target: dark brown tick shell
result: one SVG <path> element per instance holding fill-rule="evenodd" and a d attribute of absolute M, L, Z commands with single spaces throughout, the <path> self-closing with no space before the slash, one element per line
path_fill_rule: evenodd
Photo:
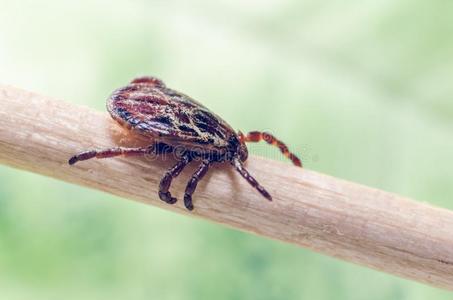
<path fill-rule="evenodd" d="M 123 125 L 143 135 L 158 141 L 162 140 L 171 145 L 183 145 L 187 150 L 225 153 L 232 139 L 239 140 L 237 134 L 222 118 L 211 112 L 203 105 L 186 95 L 166 87 L 163 82 L 156 79 L 150 83 L 138 78 L 128 85 L 113 92 L 107 102 L 107 109 L 113 118 Z"/>
<path fill-rule="evenodd" d="M 164 174 L 159 186 L 159 198 L 169 204 L 174 204 L 177 200 L 171 194 L 169 190 L 172 182 L 191 161 L 198 159 L 201 163 L 188 182 L 184 196 L 184 203 L 187 209 L 193 210 L 192 197 L 198 183 L 206 174 L 211 164 L 217 162 L 230 162 L 239 173 L 245 179 L 268 200 L 272 199 L 271 195 L 250 175 L 243 165 L 248 156 L 246 142 L 255 142 L 264 141 L 279 148 L 281 152 L 297 166 L 301 166 L 301 161 L 294 154 L 290 152 L 285 144 L 268 133 L 254 131 L 247 134 L 237 133 L 222 119 L 204 106 L 186 95 L 166 87 L 162 81 L 153 77 L 142 77 L 133 80 L 130 84 L 114 91 L 107 101 L 107 108 L 112 117 L 122 125 L 150 139 L 150 146 L 142 148 L 116 148 L 100 150 L 90 150 L 75 155 L 69 159 L 69 164 L 73 166 L 76 162 L 96 158 L 105 158 L 119 156 L 143 156 L 153 153 L 157 154 L 171 151 L 178 154 L 177 158 L 178 162 Z"/>

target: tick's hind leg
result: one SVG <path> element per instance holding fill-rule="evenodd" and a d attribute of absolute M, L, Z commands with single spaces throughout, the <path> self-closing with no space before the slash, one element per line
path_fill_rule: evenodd
<path fill-rule="evenodd" d="M 189 181 L 186 188 L 184 198 L 184 203 L 186 208 L 191 211 L 194 208 L 192 202 L 192 196 L 195 191 L 199 181 L 205 176 L 210 166 L 211 162 L 211 161 L 207 160 L 203 160 L 201 164 L 197 170 L 195 172 Z"/>
<path fill-rule="evenodd" d="M 72 165 L 79 161 L 87 160 L 93 158 L 108 158 L 118 156 L 139 156 L 154 153 L 154 148 L 152 145 L 151 147 L 141 148 L 123 148 L 121 147 L 102 150 L 99 151 L 95 150 L 86 151 L 73 156 L 69 159 L 68 164 Z"/>
<path fill-rule="evenodd" d="M 301 167 L 302 167 L 302 164 L 300 160 L 295 154 L 291 153 L 286 145 L 281 141 L 276 138 L 276 137 L 269 133 L 263 132 L 253 131 L 244 136 L 242 136 L 245 142 L 259 142 L 263 140 L 269 144 L 278 147 L 284 156 L 285 156 L 292 161 L 294 165 Z"/>
<path fill-rule="evenodd" d="M 169 204 L 173 204 L 176 203 L 177 199 L 173 197 L 169 191 L 170 186 L 173 179 L 178 176 L 191 160 L 189 155 L 187 155 L 182 157 L 182 158 L 179 162 L 166 172 L 160 183 L 159 190 L 159 196 L 161 200 Z"/>

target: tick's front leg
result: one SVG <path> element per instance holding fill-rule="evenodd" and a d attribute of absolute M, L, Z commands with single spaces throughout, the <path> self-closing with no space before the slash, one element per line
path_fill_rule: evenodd
<path fill-rule="evenodd" d="M 237 158 L 233 159 L 232 164 L 244 179 L 262 195 L 267 199 L 272 202 L 272 196 L 267 192 L 265 188 L 260 185 L 256 180 L 243 166 L 242 162 Z"/>
<path fill-rule="evenodd" d="M 246 135 L 245 136 L 240 133 L 240 135 L 244 140 L 246 142 L 257 142 L 264 141 L 271 145 L 278 147 L 284 156 L 291 160 L 293 164 L 299 167 L 302 167 L 302 163 L 301 161 L 294 153 L 290 152 L 286 144 L 276 138 L 276 137 L 269 133 L 265 132 L 253 131 L 254 132 L 250 132 Z"/>

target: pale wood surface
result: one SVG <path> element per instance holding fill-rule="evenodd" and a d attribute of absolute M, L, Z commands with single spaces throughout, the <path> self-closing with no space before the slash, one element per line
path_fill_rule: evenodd
<path fill-rule="evenodd" d="M 116 146 L 136 146 L 148 143 L 125 132 L 105 113 L 59 101 L 19 89 L 0 85 L 0 163 L 101 190 L 130 199 L 186 214 L 199 217 L 252 233 L 309 248 L 325 254 L 442 288 L 453 290 L 453 212 L 434 207 L 395 195 L 278 162 L 252 156 L 246 165 L 249 170 L 274 196 L 274 202 L 267 202 L 227 165 L 213 167 L 194 195 L 195 210 L 191 213 L 186 212 L 181 201 L 172 207 L 158 200 L 157 191 L 159 181 L 166 168 L 174 162 L 169 158 L 152 161 L 142 158 L 118 158 L 81 162 L 71 167 L 66 163 L 70 156 L 83 150 Z M 172 192 L 181 200 L 186 181 L 195 167 L 190 167 L 173 183 Z"/>

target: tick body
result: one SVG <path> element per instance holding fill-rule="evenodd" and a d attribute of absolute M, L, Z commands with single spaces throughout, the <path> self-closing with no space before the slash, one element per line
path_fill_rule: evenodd
<path fill-rule="evenodd" d="M 302 166 L 301 161 L 292 153 L 288 149 L 286 145 L 270 134 L 256 131 L 245 134 L 234 131 L 231 126 L 200 103 L 181 93 L 166 87 L 162 81 L 153 77 L 142 77 L 134 79 L 129 85 L 115 90 L 107 101 L 107 109 L 113 118 L 123 126 L 150 139 L 150 146 L 142 148 L 115 148 L 97 151 L 93 150 L 80 153 L 68 159 L 71 166 L 79 161 L 95 158 L 105 158 L 117 156 L 140 156 L 172 152 L 177 158 L 177 163 L 164 174 L 159 187 L 159 198 L 170 205 L 176 203 L 177 199 L 172 196 L 169 190 L 173 179 L 177 177 L 189 163 L 197 161 L 199 166 L 189 181 L 185 190 L 184 201 L 185 207 L 189 210 L 193 210 L 192 197 L 198 183 L 206 174 L 213 163 L 229 163 L 260 193 L 268 200 L 272 200 L 271 196 L 242 165 L 248 158 L 247 142 L 255 142 L 264 141 L 279 148 L 281 152 L 297 166 Z"/>

